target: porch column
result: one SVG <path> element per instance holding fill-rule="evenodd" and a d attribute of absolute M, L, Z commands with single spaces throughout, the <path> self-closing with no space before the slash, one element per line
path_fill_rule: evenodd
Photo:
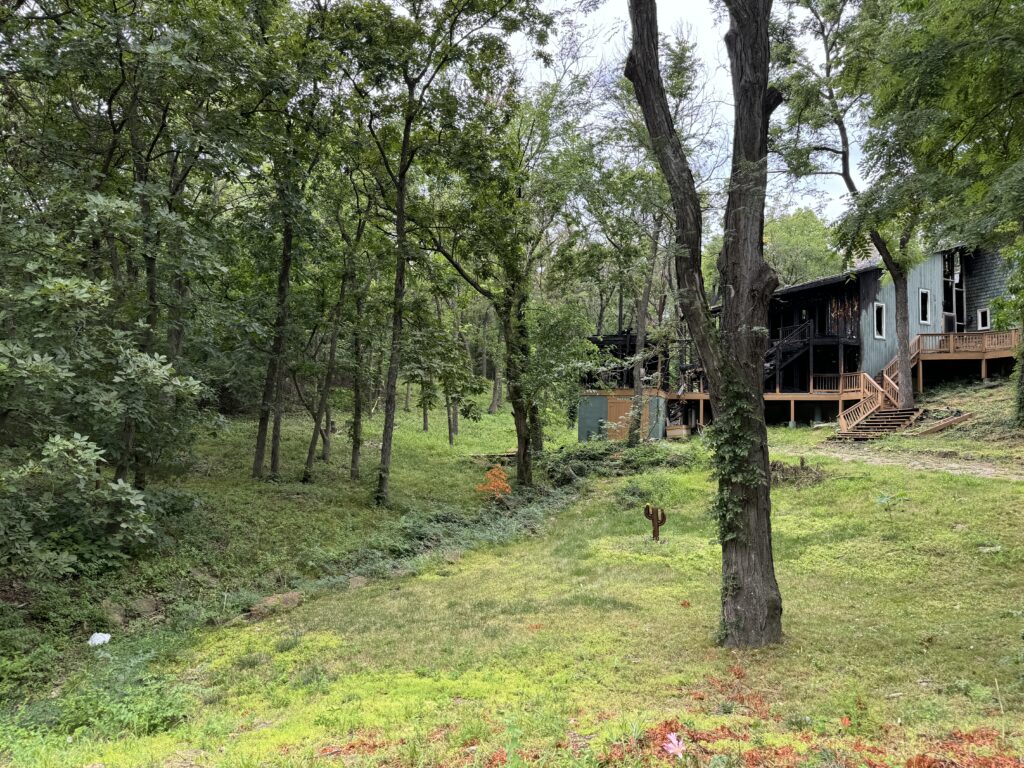
<path fill-rule="evenodd" d="M 809 372 L 809 391 L 813 393 L 814 389 L 813 379 L 814 373 L 814 344 L 813 339 L 810 341 L 809 352 L 809 364 L 808 368 Z"/>

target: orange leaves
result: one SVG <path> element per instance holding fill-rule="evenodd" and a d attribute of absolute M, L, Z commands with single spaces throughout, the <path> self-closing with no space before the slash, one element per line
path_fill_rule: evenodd
<path fill-rule="evenodd" d="M 499 466 L 495 466 L 486 472 L 484 482 L 476 486 L 476 490 L 486 495 L 495 500 L 499 499 L 503 496 L 510 495 L 512 491 L 511 487 L 508 482 L 508 475 L 503 468 Z"/>

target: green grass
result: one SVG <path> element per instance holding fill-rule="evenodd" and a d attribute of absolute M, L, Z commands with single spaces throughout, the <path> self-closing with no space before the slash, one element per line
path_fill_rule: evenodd
<path fill-rule="evenodd" d="M 152 486 L 163 497 L 165 510 L 156 522 L 157 538 L 153 549 L 124 568 L 89 574 L 77 581 L 34 585 L 6 604 L 0 601 L 0 704 L 50 685 L 76 668 L 87 657 L 84 641 L 93 631 L 109 631 L 120 637 L 160 632 L 175 634 L 234 617 L 263 595 L 299 588 L 307 592 L 347 583 L 348 576 L 415 570 L 418 554 L 431 549 L 454 549 L 516 534 L 520 521 L 514 517 L 480 526 L 481 498 L 475 487 L 482 482 L 488 463 L 473 459 L 474 453 L 514 451 L 515 439 L 510 416 L 505 412 L 463 424 L 454 448 L 448 445 L 443 414 L 433 413 L 431 431 L 423 433 L 419 413 L 400 414 L 391 482 L 392 505 L 384 510 L 372 506 L 379 449 L 379 418 L 368 426 L 361 482 L 348 480 L 349 441 L 337 434 L 332 464 L 317 463 L 314 483 L 299 483 L 310 427 L 308 419 L 298 416 L 284 420 L 282 476 L 278 481 L 255 481 L 249 478 L 256 425 L 252 419 L 228 421 L 220 432 L 201 441 L 185 474 L 161 479 Z M 574 441 L 574 433 L 557 424 L 547 431 L 552 448 Z M 147 610 L 135 610 L 142 598 L 150 601 Z M 112 614 L 124 616 L 125 627 Z"/>
<path fill-rule="evenodd" d="M 141 632 L 100 649 L 57 692 L 0 725 L 0 739 L 13 766 L 209 766 L 391 765 L 550 765 L 649 764 L 658 742 L 648 731 L 659 722 L 701 741 L 722 767 L 775 750 L 814 765 L 899 765 L 954 729 L 995 728 L 995 749 L 1021 751 L 1024 708 L 1024 483 L 842 462 L 812 455 L 820 432 L 771 430 L 772 449 L 787 462 L 800 453 L 824 476 L 820 482 L 780 486 L 773 491 L 776 566 L 785 603 L 785 643 L 750 653 L 715 648 L 720 554 L 706 510 L 712 489 L 700 444 L 672 447 L 684 466 L 647 469 L 631 476 L 595 479 L 542 525 L 541 536 L 507 539 L 424 560 L 408 575 L 318 588 L 301 608 L 269 618 L 177 634 Z M 266 582 L 275 587 L 322 574 L 324 564 L 343 559 L 392 522 L 365 505 L 369 487 L 350 488 L 327 469 L 316 486 L 252 483 L 236 476 L 244 470 L 249 428 L 240 424 L 202 449 L 209 475 L 188 482 L 230 520 L 208 520 L 224 553 L 207 552 L 208 575 L 222 583 L 252 583 L 266 566 L 295 573 Z M 484 470 L 465 455 L 507 448 L 508 424 L 497 419 L 467 426 L 459 449 L 450 452 L 439 433 L 423 438 L 409 425 L 401 428 L 395 488 L 405 516 L 423 507 L 480 508 L 472 487 Z M 653 544 L 640 510 L 646 500 L 668 510 L 663 543 Z M 290 426 L 287 455 L 297 462 L 304 430 Z M 327 555 L 301 563 L 314 543 Z"/>
<path fill-rule="evenodd" d="M 984 386 L 978 382 L 951 384 L 929 390 L 918 397 L 917 405 L 940 418 L 957 412 L 972 413 L 973 417 L 939 433 L 923 436 L 898 435 L 887 438 L 878 444 L 878 449 L 896 452 L 910 451 L 969 461 L 977 460 L 1018 467 L 1024 464 L 1024 431 L 1014 425 L 1012 418 L 1016 385 L 1014 380 L 1005 380 Z"/>

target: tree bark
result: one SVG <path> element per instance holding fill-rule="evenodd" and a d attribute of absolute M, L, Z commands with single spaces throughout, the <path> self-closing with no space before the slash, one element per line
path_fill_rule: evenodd
<path fill-rule="evenodd" d="M 397 385 L 401 361 L 401 347 L 403 323 L 403 307 L 405 292 L 405 276 L 407 261 L 406 205 L 407 187 L 406 166 L 400 173 L 397 186 L 396 215 L 396 268 L 393 298 L 391 341 L 385 387 L 384 420 L 377 488 L 374 499 L 377 506 L 386 504 L 389 497 L 389 485 L 393 445 L 393 437 L 396 418 Z M 411 121 L 407 120 L 402 152 L 403 160 L 407 156 Z"/>
<path fill-rule="evenodd" d="M 492 398 L 487 411 L 492 415 L 497 413 L 502 404 L 503 387 L 502 378 L 502 372 L 500 366 L 495 365 L 495 375 L 492 387 Z"/>
<path fill-rule="evenodd" d="M 646 332 L 648 309 L 658 255 L 661 223 L 660 218 L 656 218 L 654 232 L 652 238 L 650 259 L 642 293 L 636 311 L 637 322 L 636 345 L 636 358 L 633 368 L 634 390 L 627 443 L 630 447 L 638 445 L 641 439 L 641 433 L 644 403 L 643 398 L 645 363 Z"/>
<path fill-rule="evenodd" d="M 505 368 L 508 389 L 509 401 L 512 406 L 517 445 L 516 454 L 516 480 L 519 485 L 529 487 L 533 485 L 532 466 L 532 452 L 531 405 L 528 400 L 523 384 L 524 367 L 528 358 L 529 347 L 525 332 L 525 307 L 523 303 L 518 302 L 497 309 L 505 341 Z"/>
<path fill-rule="evenodd" d="M 893 281 L 895 304 L 897 351 L 897 373 L 898 397 L 897 408 L 910 410 L 915 407 L 912 372 L 912 361 L 910 349 L 910 318 L 907 271 L 902 262 L 894 257 L 885 240 L 877 231 L 873 230 L 868 235 L 879 253 Z M 900 242 L 901 257 L 909 241 L 909 232 L 905 232 Z"/>
<path fill-rule="evenodd" d="M 286 216 L 283 226 L 281 260 L 278 274 L 274 334 L 261 400 L 255 452 L 252 473 L 253 478 L 259 478 L 263 476 L 268 428 L 271 414 L 280 403 L 277 393 L 281 386 L 288 314 L 288 301 L 290 289 L 290 274 L 293 257 L 293 243 L 294 231 L 290 216 Z M 279 425 L 276 430 L 279 439 Z M 275 422 L 279 421 L 275 414 Z"/>
<path fill-rule="evenodd" d="M 357 321 L 353 325 L 352 343 L 353 351 L 353 407 L 351 433 L 350 479 L 354 481 L 359 479 L 360 475 L 361 451 L 363 439 L 363 422 L 364 399 L 366 390 L 362 364 L 364 354 L 362 337 L 361 320 L 365 303 L 365 294 L 361 289 L 356 298 L 355 304 Z"/>
<path fill-rule="evenodd" d="M 670 190 L 675 220 L 675 254 L 679 301 L 706 373 L 716 421 L 713 436 L 719 492 L 715 503 L 722 549 L 721 644 L 753 648 L 781 640 L 782 601 L 774 573 L 770 518 L 770 478 L 763 399 L 763 362 L 767 339 L 767 309 L 778 280 L 763 258 L 764 203 L 767 180 L 768 117 L 782 98 L 768 87 L 770 0 L 725 0 L 731 21 L 726 40 L 731 66 L 735 110 L 732 165 L 724 225 L 726 235 L 718 263 L 723 295 L 719 330 L 715 332 L 700 270 L 702 227 L 700 202 L 687 157 L 673 123 L 659 68 L 659 41 L 655 0 L 630 0 L 632 46 L 625 69 L 643 113 L 652 148 Z"/>

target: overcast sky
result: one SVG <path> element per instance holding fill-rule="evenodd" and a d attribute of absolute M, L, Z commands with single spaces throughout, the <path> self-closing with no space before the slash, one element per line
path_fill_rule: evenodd
<path fill-rule="evenodd" d="M 664 33 L 682 28 L 689 40 L 696 43 L 696 49 L 705 66 L 710 88 L 718 104 L 716 117 L 725 127 L 732 124 L 732 92 L 728 59 L 723 39 L 729 24 L 723 10 L 718 10 L 713 0 L 662 0 L 658 5 L 659 30 Z M 776 175 L 770 183 L 768 208 L 802 206 L 811 207 L 828 220 L 833 219 L 845 209 L 845 188 L 838 177 L 825 177 L 814 180 L 814 189 L 795 189 L 791 180 Z M 621 59 L 629 44 L 628 0 L 604 0 L 603 4 L 586 18 L 587 31 L 593 38 L 592 48 L 595 61 L 615 62 Z"/>

